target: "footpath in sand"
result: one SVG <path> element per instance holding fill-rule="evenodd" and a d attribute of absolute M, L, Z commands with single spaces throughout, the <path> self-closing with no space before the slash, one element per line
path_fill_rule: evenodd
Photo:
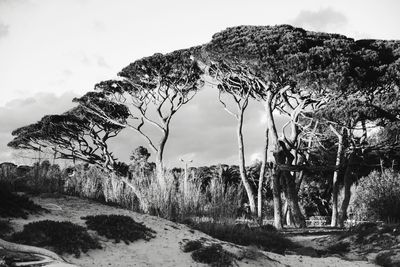
<path fill-rule="evenodd" d="M 196 262 L 192 259 L 190 253 L 184 253 L 179 246 L 186 240 L 204 240 L 208 243 L 216 243 L 221 244 L 223 248 L 235 254 L 239 253 L 244 247 L 215 239 L 201 232 L 192 229 L 185 225 L 176 223 L 157 217 L 126 210 L 71 196 L 63 196 L 56 198 L 47 198 L 35 197 L 31 199 L 42 207 L 50 209 L 50 213 L 32 215 L 27 219 L 11 219 L 15 231 L 23 230 L 23 225 L 31 222 L 43 220 L 68 221 L 85 226 L 85 222 L 80 217 L 91 215 L 114 214 L 131 216 L 135 221 L 143 223 L 155 231 L 157 236 L 149 241 L 140 240 L 129 244 L 119 243 L 100 237 L 102 249 L 91 250 L 87 253 L 82 253 L 79 259 L 71 255 L 64 255 L 65 259 L 70 263 L 83 267 L 88 266 L 106 267 L 113 266 L 181 266 L 208 266 Z M 332 267 L 377 266 L 374 264 L 363 261 L 348 261 L 335 257 L 317 258 L 295 255 L 282 255 L 260 251 L 260 255 L 256 260 L 244 259 L 235 261 L 237 266 L 269 266 L 273 267 L 283 266 L 310 267 L 308 266 L 322 267 L 327 266 Z"/>

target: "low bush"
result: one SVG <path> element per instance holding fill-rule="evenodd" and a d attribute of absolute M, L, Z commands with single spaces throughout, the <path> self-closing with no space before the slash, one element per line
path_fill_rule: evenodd
<path fill-rule="evenodd" d="M 215 238 L 225 241 L 231 242 L 240 245 L 246 246 L 253 245 L 263 250 L 272 252 L 282 254 L 289 248 L 294 246 L 292 242 L 277 231 L 266 231 L 259 227 L 252 228 L 245 225 L 226 224 L 222 224 L 210 222 L 200 222 L 198 223 L 192 223 L 190 226 L 195 229 L 203 232 Z"/>
<path fill-rule="evenodd" d="M 353 209 L 356 213 L 356 218 L 363 220 L 381 220 L 390 223 L 400 222 L 400 174 L 392 170 L 388 169 L 381 172 L 376 171 L 372 172 L 367 176 L 361 179 L 356 190 L 353 203 Z"/>
<path fill-rule="evenodd" d="M 397 262 L 397 264 L 393 262 L 392 261 L 392 256 L 396 256 L 396 252 L 391 250 L 392 251 L 387 251 L 379 253 L 376 257 L 375 259 L 375 263 L 378 265 L 385 267 L 395 267 L 399 266 Z"/>
<path fill-rule="evenodd" d="M 7 188 L 0 187 L 0 217 L 6 218 L 7 217 L 22 218 L 26 219 L 29 213 L 36 213 L 46 211 L 45 209 L 36 204 L 27 197 L 10 192 Z"/>
<path fill-rule="evenodd" d="M 118 243 L 123 240 L 127 245 L 129 242 L 133 242 L 140 239 L 148 240 L 155 237 L 154 236 L 155 231 L 147 227 L 142 223 L 135 222 L 130 216 L 116 215 L 98 215 L 94 216 L 90 216 L 82 217 L 86 222 L 87 228 L 96 231 L 100 235 L 104 236 L 109 239 L 114 239 L 114 241 Z"/>
<path fill-rule="evenodd" d="M 203 247 L 203 245 L 201 241 L 197 240 L 191 240 L 186 242 L 181 246 L 181 250 L 186 253 L 194 251 Z"/>
<path fill-rule="evenodd" d="M 341 234 L 340 238 L 342 239 L 351 236 L 355 236 L 356 238 L 355 242 L 360 243 L 362 243 L 366 237 L 374 233 L 378 232 L 378 226 L 376 223 L 370 222 L 365 222 L 367 223 L 362 223 L 352 227 L 347 231 Z"/>
<path fill-rule="evenodd" d="M 42 221 L 34 222 L 25 225 L 23 231 L 13 234 L 10 239 L 13 242 L 35 246 L 40 247 L 47 247 L 59 254 L 73 254 L 78 258 L 82 252 L 86 252 L 90 249 L 96 249 L 101 247 L 98 241 L 90 236 L 84 227 L 68 222 L 61 222 L 46 220 Z"/>
<path fill-rule="evenodd" d="M 217 244 L 213 244 L 213 245 L 203 247 L 194 251 L 191 256 L 194 261 L 208 264 L 212 266 L 224 267 L 227 266 L 232 266 L 234 261 L 234 255 L 230 253 L 223 249 L 221 245 Z"/>
<path fill-rule="evenodd" d="M 9 221 L 1 220 L 0 221 L 0 238 L 11 232 L 12 232 L 13 228 L 11 226 Z"/>
<path fill-rule="evenodd" d="M 346 253 L 350 251 L 350 244 L 346 242 L 339 242 L 337 243 L 332 245 L 327 248 L 327 251 L 332 254 L 339 254 Z"/>

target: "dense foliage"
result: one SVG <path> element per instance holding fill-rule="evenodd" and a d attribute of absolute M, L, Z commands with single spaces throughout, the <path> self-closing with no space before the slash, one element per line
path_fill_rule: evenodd
<path fill-rule="evenodd" d="M 104 236 L 109 239 L 113 239 L 117 243 L 123 241 L 127 244 L 135 241 L 140 239 L 149 240 L 155 237 L 154 234 L 155 232 L 151 229 L 147 227 L 142 223 L 137 222 L 129 216 L 117 215 L 97 215 L 95 216 L 90 216 L 82 217 L 82 219 L 86 220 L 86 224 L 88 228 L 95 231 L 100 235 Z"/>
<path fill-rule="evenodd" d="M 4 186 L 0 186 L 0 217 L 6 218 L 9 217 L 22 218 L 26 219 L 29 214 L 47 211 L 45 209 L 36 204 L 27 197 L 22 195 L 18 195 L 11 192 Z"/>
<path fill-rule="evenodd" d="M 49 247 L 55 252 L 59 254 L 73 254 L 78 258 L 82 252 L 86 252 L 90 249 L 99 249 L 101 246 L 98 241 L 89 235 L 84 227 L 68 222 L 62 222 L 45 220 L 30 223 L 24 226 L 23 231 L 15 233 L 11 236 L 11 241 L 13 242 L 35 246 L 42 247 Z"/>
<path fill-rule="evenodd" d="M 356 193 L 354 197 L 354 208 L 358 216 L 362 219 L 367 219 L 382 220 L 386 222 L 400 222 L 400 174 L 392 170 L 384 170 L 383 172 L 373 171 L 367 176 L 361 179 L 358 184 Z"/>
<path fill-rule="evenodd" d="M 205 246 L 194 251 L 191 255 L 194 261 L 208 264 L 211 266 L 219 266 L 224 267 L 233 266 L 234 259 L 234 255 L 230 253 L 223 249 L 221 245 L 217 244 L 213 244 L 209 246 Z"/>

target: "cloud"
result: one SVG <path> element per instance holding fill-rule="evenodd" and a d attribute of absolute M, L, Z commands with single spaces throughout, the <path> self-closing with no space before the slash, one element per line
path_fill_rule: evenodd
<path fill-rule="evenodd" d="M 52 93 L 38 93 L 32 97 L 15 99 L 0 107 L 0 126 L 1 124 L 0 133 L 0 162 L 14 160 L 9 157 L 14 154 L 13 150 L 6 146 L 12 139 L 11 132 L 17 128 L 39 121 L 44 115 L 53 114 L 58 114 L 66 111 L 75 105 L 71 100 L 78 95 L 76 95 L 70 92 L 67 92 L 59 96 Z"/>
<path fill-rule="evenodd" d="M 110 67 L 102 56 L 98 56 L 96 57 L 97 59 L 97 65 L 100 67 L 106 68 L 110 68 Z"/>
<path fill-rule="evenodd" d="M 101 32 L 105 32 L 107 27 L 106 27 L 105 23 L 99 20 L 95 20 L 93 23 L 93 27 L 96 31 Z"/>
<path fill-rule="evenodd" d="M 347 17 L 343 14 L 331 8 L 326 8 L 316 11 L 302 10 L 298 15 L 292 22 L 292 24 L 309 29 L 319 31 L 336 30 L 341 28 L 346 25 L 348 21 Z"/>
<path fill-rule="evenodd" d="M 0 39 L 3 38 L 9 34 L 9 26 L 0 22 Z"/>

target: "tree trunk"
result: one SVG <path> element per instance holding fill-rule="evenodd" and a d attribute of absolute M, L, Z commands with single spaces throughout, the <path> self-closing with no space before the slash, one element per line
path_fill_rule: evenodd
<path fill-rule="evenodd" d="M 272 187 L 273 194 L 274 212 L 274 224 L 275 228 L 279 229 L 283 229 L 282 214 L 282 209 L 281 194 L 280 179 L 280 175 L 278 170 L 276 170 L 276 166 L 272 171 L 272 176 L 273 180 Z"/>
<path fill-rule="evenodd" d="M 344 223 L 348 218 L 347 211 L 349 204 L 351 196 L 351 188 L 352 180 L 351 182 L 352 174 L 352 166 L 355 152 L 354 151 L 350 154 L 348 164 L 344 176 L 344 195 L 339 216 L 339 225 L 340 227 L 344 227 Z"/>
<path fill-rule="evenodd" d="M 305 219 L 301 212 L 298 200 L 297 190 L 295 180 L 293 176 L 294 175 L 291 175 L 289 171 L 285 171 L 283 174 L 286 181 L 286 195 L 285 193 L 287 203 L 288 205 L 288 210 L 290 211 L 290 215 L 292 216 L 293 225 L 297 227 L 303 228 L 307 226 L 306 225 Z"/>
<path fill-rule="evenodd" d="M 53 252 L 43 248 L 39 248 L 37 247 L 19 244 L 8 242 L 2 239 L 0 239 L 0 247 L 7 250 L 19 252 L 26 253 L 38 254 L 46 256 L 58 261 L 65 262 L 60 256 Z"/>
<path fill-rule="evenodd" d="M 345 130 L 343 128 L 342 133 L 342 134 L 338 133 L 331 125 L 331 128 L 337 136 L 338 138 L 338 147 L 335 166 L 336 164 L 337 168 L 334 172 L 333 176 L 332 189 L 332 207 L 331 226 L 333 227 L 337 227 L 338 225 L 338 183 L 339 167 L 341 163 L 342 154 L 343 148 L 343 135 Z"/>
<path fill-rule="evenodd" d="M 258 217 L 261 225 L 262 223 L 262 198 L 263 200 L 262 192 L 264 180 L 265 173 L 266 169 L 266 165 L 268 154 L 269 132 L 268 128 L 266 128 L 265 135 L 265 145 L 263 151 L 263 155 L 262 162 L 260 167 L 260 171 L 258 187 L 258 193 L 257 197 L 258 205 L 257 209 L 258 213 Z"/>
<path fill-rule="evenodd" d="M 243 117 L 244 113 L 242 108 L 239 113 L 239 118 L 237 127 L 237 131 L 239 158 L 239 167 L 241 179 L 242 181 L 248 197 L 250 209 L 251 213 L 254 214 L 256 213 L 256 208 L 255 204 L 254 193 L 248 180 L 246 171 L 245 167 L 244 144 L 242 131 L 243 123 Z"/>
<path fill-rule="evenodd" d="M 163 161 L 163 156 L 165 147 L 169 134 L 169 128 L 167 124 L 166 129 L 163 130 L 163 136 L 162 136 L 157 149 L 156 154 L 155 162 L 156 164 L 156 176 L 158 181 L 161 188 L 165 188 L 166 184 L 165 173 Z"/>
<path fill-rule="evenodd" d="M 286 221 L 286 225 L 288 226 L 292 226 L 293 224 L 293 217 L 289 208 L 288 202 L 286 198 L 285 202 L 283 210 L 284 210 L 284 216 Z"/>
<path fill-rule="evenodd" d="M 279 172 L 276 162 L 271 162 L 271 166 L 270 168 L 272 179 L 273 202 L 274 204 L 274 226 L 278 229 L 283 229 L 282 214 L 281 189 L 280 184 L 280 170 Z M 278 148 L 278 136 L 273 116 L 272 103 L 271 104 L 272 99 L 272 95 L 270 93 L 268 97 L 264 104 L 266 115 L 267 127 L 269 134 L 269 138 L 270 144 L 267 146 L 272 148 L 271 151 L 276 151 Z"/>

